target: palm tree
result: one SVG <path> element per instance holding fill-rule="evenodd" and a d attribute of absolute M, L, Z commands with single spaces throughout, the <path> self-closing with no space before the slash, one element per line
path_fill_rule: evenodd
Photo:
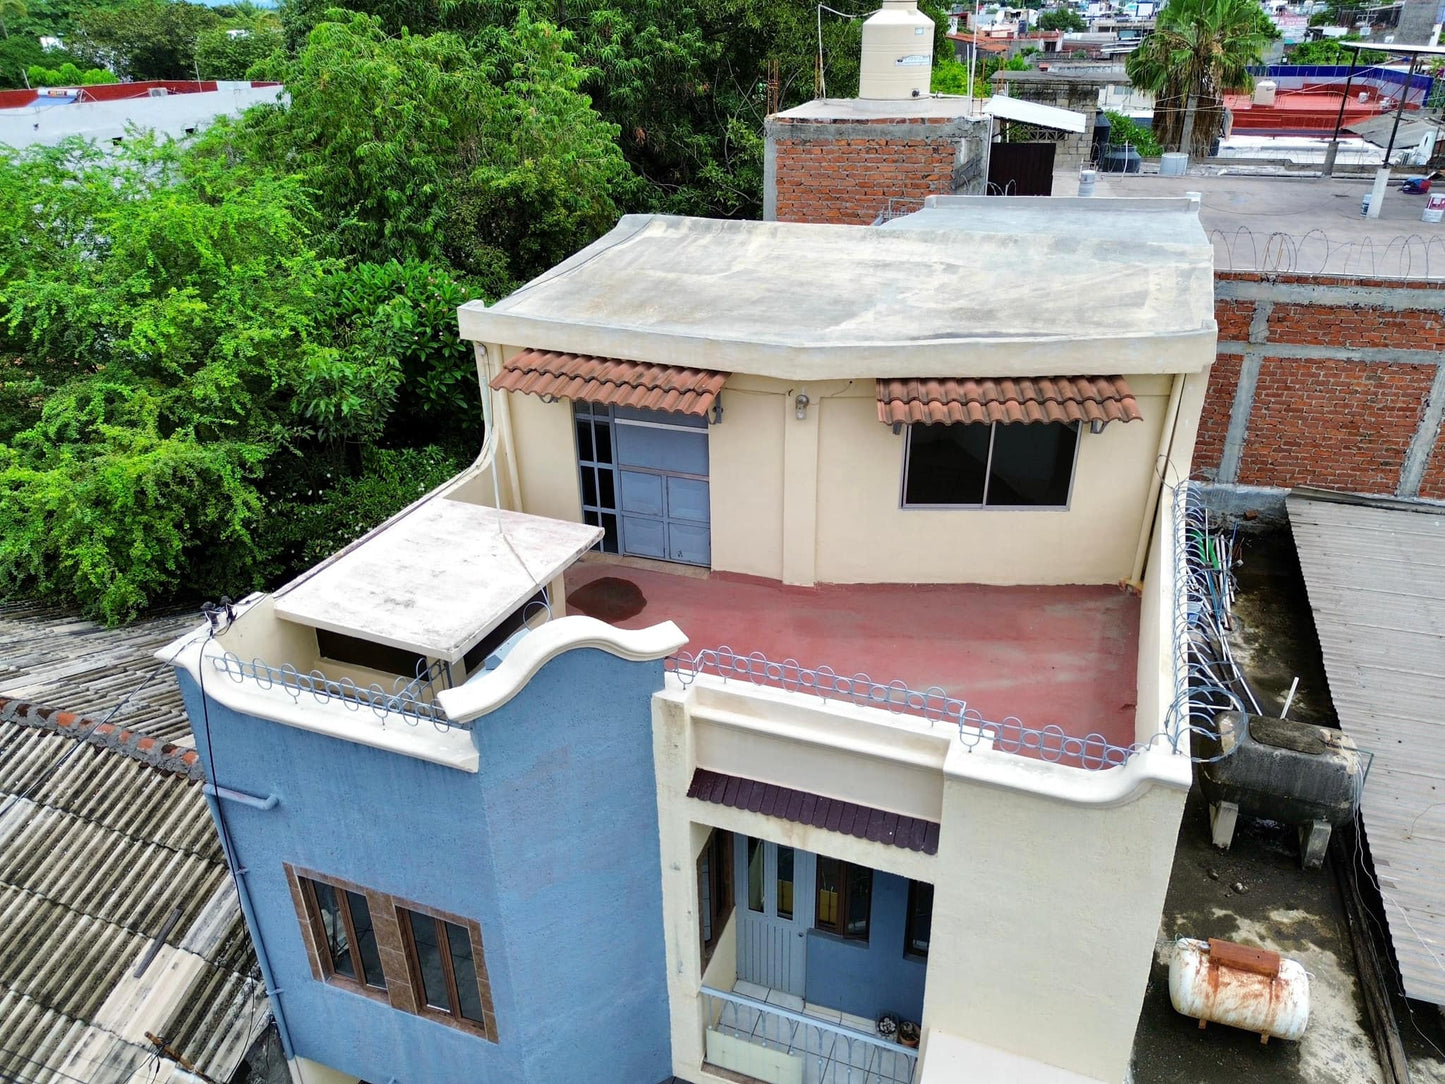
<path fill-rule="evenodd" d="M 1127 58 L 1126 71 L 1135 86 L 1156 93 L 1153 129 L 1161 146 L 1184 150 L 1196 157 L 1207 156 L 1214 138 L 1221 132 L 1224 114 L 1223 94 L 1228 91 L 1251 89 L 1253 81 L 1247 68 L 1261 63 L 1269 42 L 1278 36 L 1257 0 L 1171 0 L 1158 18 L 1156 30 Z"/>

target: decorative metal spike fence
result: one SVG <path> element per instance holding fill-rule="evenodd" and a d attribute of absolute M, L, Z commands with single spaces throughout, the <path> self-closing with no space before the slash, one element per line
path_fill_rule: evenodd
<path fill-rule="evenodd" d="M 394 718 L 414 727 L 425 720 L 442 730 L 468 725 L 451 721 L 434 699 L 438 683 L 448 671 L 447 663 L 438 661 L 413 679 L 398 677 L 389 691 L 380 682 L 361 687 L 349 678 L 333 679 L 318 670 L 303 672 L 288 664 L 276 667 L 256 657 L 247 662 L 231 651 L 211 658 L 215 669 L 238 683 L 249 680 L 262 690 L 274 690 L 289 697 L 294 704 L 307 695 L 319 703 L 337 702 L 354 711 L 369 711 L 384 724 Z"/>

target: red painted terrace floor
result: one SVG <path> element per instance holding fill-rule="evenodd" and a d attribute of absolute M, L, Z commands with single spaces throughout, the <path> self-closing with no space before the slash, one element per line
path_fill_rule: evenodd
<path fill-rule="evenodd" d="M 830 666 L 839 675 L 861 673 L 882 684 L 898 680 L 919 691 L 935 685 L 996 721 L 1012 715 L 1032 729 L 1054 724 L 1073 737 L 1097 732 L 1113 745 L 1133 743 L 1140 600 L 1112 586 L 854 585 L 786 586 L 776 582 L 715 571 L 701 576 L 614 563 L 590 555 L 565 573 L 569 612 L 582 610 L 570 600 L 581 587 L 605 576 L 631 582 L 642 593 L 642 609 L 614 623 L 630 630 L 673 619 L 689 638 L 689 652 L 726 646 L 740 654 L 760 652 L 773 661 L 793 660 L 806 667 Z"/>

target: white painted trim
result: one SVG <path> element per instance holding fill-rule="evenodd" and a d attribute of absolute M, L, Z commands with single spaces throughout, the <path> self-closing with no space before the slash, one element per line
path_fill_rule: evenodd
<path fill-rule="evenodd" d="M 623 630 L 591 617 L 576 615 L 553 620 L 536 629 L 520 640 L 496 670 L 470 680 L 462 686 L 440 692 L 437 701 L 453 722 L 468 722 L 498 709 L 514 698 L 546 663 L 563 653 L 581 648 L 594 648 L 630 661 L 647 661 L 665 658 L 687 644 L 687 638 L 674 622 L 668 621 L 639 630 Z"/>

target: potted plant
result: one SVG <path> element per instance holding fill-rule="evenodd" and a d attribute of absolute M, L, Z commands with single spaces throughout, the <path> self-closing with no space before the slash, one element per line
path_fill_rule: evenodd
<path fill-rule="evenodd" d="M 890 1041 L 895 1040 L 899 1026 L 899 1018 L 895 1013 L 885 1012 L 878 1017 L 877 1024 L 877 1030 L 880 1037 Z"/>
<path fill-rule="evenodd" d="M 920 1040 L 920 1033 L 918 1024 L 909 1020 L 904 1020 L 899 1023 L 898 1034 L 898 1041 L 906 1047 L 917 1048 Z"/>

